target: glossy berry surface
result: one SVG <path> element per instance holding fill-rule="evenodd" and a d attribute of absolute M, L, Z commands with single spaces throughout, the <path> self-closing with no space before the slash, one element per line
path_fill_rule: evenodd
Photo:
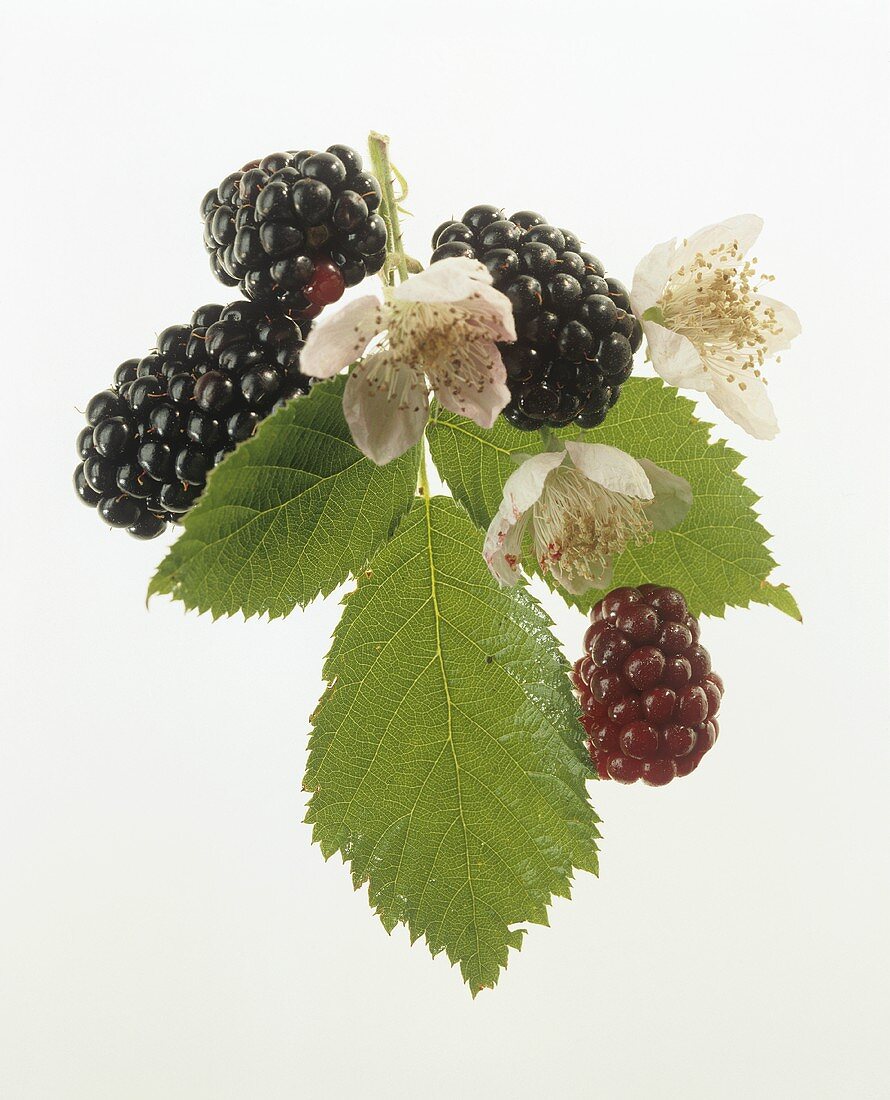
<path fill-rule="evenodd" d="M 723 692 L 722 679 L 712 671 L 709 652 L 699 644 L 699 622 L 689 614 L 684 596 L 675 589 L 654 585 L 616 588 L 595 605 L 584 641 L 584 655 L 573 665 L 572 680 L 582 706 L 581 723 L 585 730 L 590 758 L 600 778 L 631 784 L 640 779 L 649 786 L 663 786 L 679 776 L 689 775 L 713 746 L 719 733 L 717 718 Z"/>
<path fill-rule="evenodd" d="M 145 357 L 126 361 L 115 371 L 113 385 L 94 396 L 86 406 L 87 425 L 77 435 L 76 450 L 81 461 L 74 473 L 75 493 L 111 526 L 126 528 L 133 537 L 143 540 L 157 537 L 170 523 L 179 521 L 199 497 L 211 469 L 241 442 L 252 435 L 263 418 L 289 398 L 308 392 L 311 380 L 300 372 L 300 353 L 311 322 L 278 306 L 239 300 L 227 306 L 205 305 L 196 310 L 188 324 L 169 327 L 158 335 L 156 348 Z"/>
<path fill-rule="evenodd" d="M 505 418 L 521 431 L 563 426 L 575 422 L 588 429 L 600 425 L 619 397 L 621 385 L 631 374 L 633 357 L 642 340 L 642 328 L 632 311 L 627 289 L 617 280 L 606 277 L 601 262 L 583 249 L 576 235 L 547 223 L 543 216 L 531 211 L 519 211 L 508 218 L 496 207 L 482 205 L 469 209 L 460 220 L 442 223 L 433 234 L 431 263 L 454 255 L 478 259 L 490 270 L 495 286 L 510 299 L 517 327 L 517 343 L 500 345 L 512 399 L 504 412 Z"/>
<path fill-rule="evenodd" d="M 205 244 L 214 274 L 225 286 L 239 285 L 247 299 L 277 303 L 307 320 L 341 296 L 345 288 L 380 270 L 385 259 L 386 225 L 378 212 L 381 196 L 379 183 L 363 169 L 361 155 L 344 145 L 333 145 L 325 152 L 305 150 L 271 154 L 230 175 L 206 195 L 201 205 Z"/>

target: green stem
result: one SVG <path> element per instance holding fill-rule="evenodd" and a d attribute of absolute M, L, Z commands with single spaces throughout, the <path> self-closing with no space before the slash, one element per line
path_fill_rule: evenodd
<path fill-rule="evenodd" d="M 396 270 L 402 282 L 408 280 L 410 272 L 420 269 L 416 261 L 410 262 L 404 248 L 398 205 L 399 201 L 404 199 L 407 192 L 406 180 L 391 163 L 389 152 L 390 138 L 373 130 L 368 136 L 368 148 L 373 172 L 381 187 L 381 201 L 380 212 L 387 226 L 387 260 L 381 275 L 385 286 L 394 287 Z M 430 496 L 430 490 L 426 462 L 426 443 L 422 438 L 418 475 L 418 493 L 428 501 Z M 397 180 L 401 190 L 400 200 L 396 198 L 394 184 Z"/>
<path fill-rule="evenodd" d="M 559 451 L 563 449 L 563 445 L 550 427 L 545 426 L 539 429 L 540 434 L 544 447 L 544 451 Z"/>
<path fill-rule="evenodd" d="M 387 227 L 387 262 L 384 272 L 384 282 L 391 287 L 395 285 L 395 270 L 399 273 L 400 281 L 405 281 L 409 276 L 408 258 L 405 252 L 397 202 L 394 189 L 394 178 L 397 174 L 391 165 L 389 153 L 389 137 L 372 131 L 368 139 L 368 147 L 373 171 L 381 187 L 382 194 L 380 211 Z"/>

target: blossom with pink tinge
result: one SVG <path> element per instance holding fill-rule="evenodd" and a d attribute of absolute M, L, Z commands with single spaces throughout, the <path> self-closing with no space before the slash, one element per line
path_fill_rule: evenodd
<path fill-rule="evenodd" d="M 387 291 L 383 302 L 371 295 L 355 300 L 311 331 L 301 355 L 301 371 L 315 378 L 328 378 L 355 363 L 344 389 L 344 413 L 358 448 L 380 466 L 406 452 L 421 439 L 429 414 L 430 391 L 445 408 L 471 419 L 484 428 L 491 428 L 510 399 L 505 368 L 497 344 L 517 339 L 510 301 L 492 286 L 491 275 L 480 262 L 464 258 L 452 258 L 440 262 Z M 368 346 L 379 337 L 383 339 L 367 354 Z"/>
<path fill-rule="evenodd" d="M 685 480 L 645 459 L 638 460 L 609 445 L 566 442 L 564 449 L 546 452 L 526 458 L 505 482 L 503 501 L 487 532 L 483 552 L 491 573 L 504 585 L 515 585 L 519 579 L 526 538 L 531 542 L 537 564 L 569 592 L 579 594 L 590 588 L 606 588 L 611 580 L 613 561 L 626 547 L 649 541 L 653 530 L 669 529 L 682 521 L 692 503 L 692 490 Z"/>

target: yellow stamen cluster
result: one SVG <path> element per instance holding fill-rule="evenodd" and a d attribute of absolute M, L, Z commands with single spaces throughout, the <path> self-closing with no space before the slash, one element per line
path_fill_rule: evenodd
<path fill-rule="evenodd" d="M 541 496 L 533 508 L 535 554 L 544 572 L 557 563 L 562 572 L 578 579 L 594 576 L 606 569 L 612 557 L 619 554 L 629 545 L 641 545 L 651 539 L 652 524 L 645 512 L 645 502 L 641 499 L 609 491 L 573 467 L 563 464 L 548 476 Z"/>
<path fill-rule="evenodd" d="M 708 253 L 697 252 L 691 261 L 673 272 L 658 303 L 665 326 L 689 339 L 700 353 L 705 369 L 715 369 L 745 390 L 745 380 L 735 376 L 750 370 L 758 378 L 767 355 L 768 337 L 779 335 L 783 330 L 772 307 L 764 306 L 759 296 L 762 283 L 773 281 L 774 277 L 760 274 L 756 271 L 757 258 L 747 261 L 740 250 L 738 240 L 734 240 L 711 249 Z"/>
<path fill-rule="evenodd" d="M 387 304 L 388 334 L 386 343 L 390 365 L 410 366 L 419 378 L 426 372 L 434 387 L 452 391 L 473 390 L 481 394 L 490 382 L 493 363 L 488 347 L 493 341 L 485 319 L 455 303 L 429 303 L 394 299 Z"/>

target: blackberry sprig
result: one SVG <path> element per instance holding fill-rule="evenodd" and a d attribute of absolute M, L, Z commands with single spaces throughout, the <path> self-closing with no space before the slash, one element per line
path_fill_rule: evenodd
<path fill-rule="evenodd" d="M 246 298 L 258 301 L 274 301 L 308 318 L 316 315 L 324 306 L 338 300 L 346 288 L 379 271 L 385 262 L 387 236 L 385 223 L 378 212 L 382 191 L 376 178 L 364 170 L 360 154 L 345 145 L 332 145 L 325 153 L 308 150 L 272 154 L 248 163 L 228 176 L 203 198 L 204 240 L 215 276 L 226 286 L 239 285 Z"/>
<path fill-rule="evenodd" d="M 489 269 L 496 287 L 511 300 L 517 329 L 517 343 L 501 345 L 512 399 L 503 414 L 510 423 L 523 430 L 565 426 L 573 422 L 587 428 L 598 426 L 618 399 L 621 385 L 631 374 L 633 355 L 642 343 L 642 327 L 634 315 L 626 287 L 607 275 L 599 259 L 583 249 L 577 235 L 549 224 L 542 215 L 524 210 L 505 218 L 503 210 L 482 204 L 468 210 L 460 221 L 446 221 L 434 231 L 432 262 L 459 255 L 478 259 Z"/>
<path fill-rule="evenodd" d="M 86 408 L 87 426 L 78 434 L 77 449 L 81 461 L 74 473 L 75 492 L 111 526 L 127 528 L 135 538 L 152 539 L 191 508 L 203 489 L 208 473 L 240 442 L 252 435 L 260 421 L 287 399 L 308 392 L 311 381 L 300 372 L 300 353 L 311 323 L 262 304 L 239 300 L 229 305 L 205 305 L 196 310 L 188 324 L 170 326 L 159 335 L 156 348 L 144 358 L 127 360 L 116 369 L 111 387 L 93 396 Z"/>

